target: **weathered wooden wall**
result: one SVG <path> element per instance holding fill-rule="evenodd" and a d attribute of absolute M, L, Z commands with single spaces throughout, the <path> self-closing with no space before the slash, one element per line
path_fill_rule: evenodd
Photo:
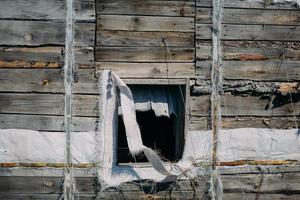
<path fill-rule="evenodd" d="M 112 69 L 123 78 L 153 82 L 166 79 L 189 79 L 191 86 L 189 105 L 189 130 L 199 130 L 210 129 L 210 85 L 212 13 L 212 0 L 76 0 L 76 24 L 75 28 L 76 62 L 78 69 L 78 77 L 74 89 L 74 131 L 86 131 L 95 130 L 97 126 L 99 92 L 97 88 L 97 73 L 103 69 Z M 223 128 L 251 127 L 276 128 L 291 128 L 299 125 L 300 103 L 299 87 L 300 71 L 300 11 L 293 3 L 276 4 L 266 1 L 224 0 L 223 31 L 222 29 L 224 91 L 222 99 Z M 64 0 L 38 0 L 0 0 L 0 128 L 18 128 L 48 131 L 63 131 L 64 97 L 63 75 L 66 7 Z M 300 199 L 299 166 L 288 166 L 262 171 L 249 167 L 236 170 L 221 171 L 224 190 L 224 199 Z M 33 175 L 15 174 L 6 175 L 11 169 L 0 169 L 0 199 L 57 199 L 62 191 L 62 174 L 51 175 L 46 173 L 37 178 Z M 137 184 L 131 183 L 106 193 L 106 197 L 112 199 L 170 198 L 179 199 L 206 199 L 208 190 L 207 177 L 199 177 L 198 182 L 182 182 L 177 185 L 158 186 L 152 183 L 145 184 L 145 193 Z M 83 199 L 93 199 L 98 190 L 94 174 L 88 173 L 77 179 L 77 188 Z M 291 96 L 283 91 L 292 91 Z"/>

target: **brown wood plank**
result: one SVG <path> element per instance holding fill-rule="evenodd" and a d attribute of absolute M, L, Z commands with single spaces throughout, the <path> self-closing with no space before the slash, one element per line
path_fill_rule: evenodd
<path fill-rule="evenodd" d="M 56 69 L 0 69 L 0 92 L 43 92 L 60 93 L 64 93 L 63 76 L 62 70 Z M 98 87 L 97 89 L 98 78 L 95 79 L 94 70 L 90 69 L 80 69 L 78 72 L 78 82 L 74 84 L 74 93 L 81 93 L 98 94 L 99 92 Z"/>
<path fill-rule="evenodd" d="M 5 114 L 5 113 L 10 114 L 24 114 L 47 115 L 58 115 L 63 116 L 64 112 L 64 94 L 40 94 L 30 93 L 26 94 L 26 93 L 22 94 L 18 93 L 0 93 L 0 113 Z M 98 116 L 99 112 L 99 107 L 98 103 L 99 95 L 74 95 L 74 116 Z"/>
<path fill-rule="evenodd" d="M 0 68 L 62 68 L 64 61 L 64 47 L 46 46 L 48 47 L 0 47 Z M 92 68 L 94 63 L 94 47 L 75 47 L 75 61 L 79 68 Z"/>
<path fill-rule="evenodd" d="M 300 8 L 299 7 L 295 2 L 291 1 L 287 1 L 280 3 L 274 3 L 273 1 L 257 0 L 253 1 L 249 0 L 245 1 L 246 0 L 224 0 L 224 7 L 227 8 L 252 8 L 271 9 L 286 9 L 297 10 Z M 197 0 L 196 2 L 196 6 L 212 7 L 212 0 Z"/>
<path fill-rule="evenodd" d="M 194 77 L 195 68 L 193 63 L 160 63 L 132 63 L 100 62 L 96 62 L 96 73 L 104 69 L 108 69 L 113 71 L 117 74 L 122 78 L 187 78 Z"/>
<path fill-rule="evenodd" d="M 277 81 L 295 81 L 299 80 L 300 76 L 300 67 L 299 69 L 300 61 L 281 61 L 277 60 L 275 61 L 226 61 L 223 62 L 224 72 L 223 77 L 228 80 L 232 79 L 247 80 L 263 80 L 265 81 L 270 80 Z M 196 74 L 201 78 L 210 79 L 209 73 L 211 62 L 207 61 L 196 61 Z"/>
<path fill-rule="evenodd" d="M 300 26 L 285 26 L 263 25 L 243 25 L 223 24 L 222 33 L 222 39 L 225 40 L 261 40 L 272 41 L 270 40 L 279 41 L 300 41 Z M 196 39 L 211 39 L 211 25 L 207 24 L 196 24 Z"/>
<path fill-rule="evenodd" d="M 65 131 L 64 124 L 64 117 L 62 116 L 53 116 L 41 115 L 7 114 L 0 114 L 0 125 L 1 129 L 26 129 L 42 131 L 55 131 L 59 132 L 61 131 Z M 73 117 L 73 130 L 76 131 L 95 131 L 97 128 L 98 123 L 98 118 L 84 117 Z"/>
<path fill-rule="evenodd" d="M 120 62 L 193 62 L 194 58 L 194 48 L 168 47 L 170 48 L 160 47 L 102 47 L 96 46 L 96 53 L 95 57 L 96 61 L 101 62 L 109 61 Z"/>
<path fill-rule="evenodd" d="M 144 32 L 146 31 L 126 31 L 104 30 L 97 30 L 97 45 L 106 46 L 161 46 L 165 45 L 163 42 L 164 38 L 169 46 L 193 47 L 194 47 L 194 33 L 180 32 L 161 32 L 157 31 L 157 32 L 150 31 Z"/>
<path fill-rule="evenodd" d="M 299 118 L 289 117 L 223 117 L 222 120 L 222 128 L 226 129 L 239 128 L 266 128 L 283 129 L 296 128 L 296 124 L 299 128 L 300 122 Z M 208 117 L 197 117 L 191 116 L 190 118 L 189 125 L 189 129 L 190 131 L 201 130 L 209 130 L 210 128 L 210 118 Z"/>
<path fill-rule="evenodd" d="M 55 21 L 29 21 L 7 20 L 1 20 L 0 27 L 0 45 L 15 45 L 22 46 L 26 45 L 30 46 L 47 45 L 64 45 L 65 37 L 65 25 L 63 22 Z M 75 45 L 80 46 L 86 46 L 93 45 L 94 43 L 95 25 L 88 23 L 81 23 L 79 22 L 75 24 Z"/>
<path fill-rule="evenodd" d="M 66 5 L 65 1 L 57 0 L 50 0 L 52 1 L 45 0 L 41 0 L 37 1 L 33 0 L 13 0 L 15 1 L 7 0 L 0 0 L 0 19 L 11 19 L 44 20 L 65 20 L 66 14 Z M 75 10 L 76 8 L 75 19 L 78 21 L 95 21 L 95 3 L 91 1 L 90 2 L 83 0 L 76 0 L 75 3 Z"/>
<path fill-rule="evenodd" d="M 223 95 L 221 97 L 222 115 L 225 116 L 267 116 L 271 117 L 276 116 L 294 116 L 294 113 L 298 116 L 300 112 L 300 106 L 299 95 L 294 96 L 293 105 L 290 102 L 290 95 L 282 96 L 243 96 Z M 195 96 L 191 97 L 190 101 L 190 112 L 191 116 L 210 116 L 209 104 L 210 105 L 210 95 L 205 95 L 196 97 Z"/>
<path fill-rule="evenodd" d="M 103 14 L 136 15 L 147 15 L 170 16 L 194 16 L 195 8 L 195 2 L 177 1 L 166 1 L 162 0 L 158 1 L 136 0 L 129 1 L 123 0 L 101 0 L 97 2 L 97 14 Z"/>
<path fill-rule="evenodd" d="M 300 17 L 300 11 L 280 10 L 255 9 L 232 9 L 228 8 L 224 10 L 222 20 L 222 24 L 244 24 L 242 25 L 251 24 L 276 25 L 300 25 L 299 19 Z M 212 23 L 212 8 L 207 8 L 197 7 L 196 19 L 196 23 Z"/>
<path fill-rule="evenodd" d="M 181 18 L 173 17 L 169 17 L 147 16 L 137 16 L 115 15 L 99 15 L 97 18 L 97 30 L 117 30 L 140 31 L 164 31 L 187 32 L 194 32 L 194 18 L 188 17 L 179 17 Z"/>

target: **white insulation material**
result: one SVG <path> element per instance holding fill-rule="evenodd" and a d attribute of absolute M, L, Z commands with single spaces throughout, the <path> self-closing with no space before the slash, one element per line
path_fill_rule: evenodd
<path fill-rule="evenodd" d="M 108 71 L 102 72 L 101 89 L 102 99 L 99 104 L 100 109 L 101 107 L 98 131 L 94 132 L 77 132 L 72 134 L 71 150 L 72 154 L 72 164 L 78 164 L 97 163 L 99 168 L 98 175 L 104 187 L 108 186 L 117 185 L 124 182 L 142 179 L 151 179 L 155 181 L 166 181 L 173 180 L 177 178 L 190 178 L 200 174 L 194 164 L 198 163 L 211 161 L 212 137 L 212 131 L 191 131 L 186 133 L 185 140 L 184 150 L 181 161 L 174 163 L 163 163 L 157 154 L 149 148 L 144 146 L 136 119 L 133 97 L 130 90 L 118 76 L 112 72 Z M 219 137 L 219 145 L 217 155 L 220 162 L 230 162 L 240 160 L 300 160 L 300 140 L 297 129 L 280 130 L 276 129 L 240 128 L 236 129 L 221 130 Z M 65 133 L 57 132 L 40 132 L 32 130 L 12 129 L 4 129 L 0 131 L 0 163 L 66 163 L 65 151 L 66 137 Z M 129 166 L 117 165 L 116 156 L 118 105 L 121 107 L 130 151 L 134 156 L 143 151 L 149 161 L 149 166 Z"/>

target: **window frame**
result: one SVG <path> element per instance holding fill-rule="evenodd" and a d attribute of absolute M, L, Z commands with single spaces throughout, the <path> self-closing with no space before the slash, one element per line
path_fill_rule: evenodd
<path fill-rule="evenodd" d="M 160 79 L 138 78 L 122 78 L 125 84 L 132 85 L 178 85 L 183 86 L 185 94 L 185 101 L 183 107 L 183 114 L 184 124 L 180 123 L 179 126 L 184 126 L 183 129 L 183 134 L 176 134 L 175 142 L 178 142 L 175 146 L 180 146 L 178 143 L 182 141 L 182 149 L 175 148 L 177 152 L 174 153 L 178 156 L 180 153 L 182 156 L 182 152 L 184 148 L 185 143 L 184 140 L 185 140 L 188 129 L 189 121 L 189 116 L 190 108 L 189 110 L 190 100 L 190 79 L 186 78 L 178 78 Z M 147 167 L 152 167 L 150 163 L 149 162 L 141 163 L 118 163 L 118 161 L 117 160 L 116 165 L 121 166 L 131 166 L 140 167 L 138 166 Z M 117 157 L 116 152 L 117 154 L 117 149 L 118 147 L 116 145 L 115 150 L 115 155 L 117 159 Z M 180 130 L 180 128 L 176 128 L 175 130 Z M 164 162 L 167 164 L 170 162 Z M 118 130 L 115 131 L 118 133 Z M 176 124 L 178 124 L 177 121 Z"/>

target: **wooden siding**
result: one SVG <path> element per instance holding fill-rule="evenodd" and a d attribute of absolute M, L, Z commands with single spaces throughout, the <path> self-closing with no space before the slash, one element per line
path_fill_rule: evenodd
<path fill-rule="evenodd" d="M 192 89 L 203 83 L 209 83 L 211 75 L 211 62 L 212 0 L 76 0 L 76 13 L 75 37 L 76 51 L 76 79 L 74 85 L 74 131 L 94 131 L 98 129 L 99 102 L 98 73 L 104 69 L 112 69 L 129 83 L 156 84 L 181 84 L 188 78 L 191 86 L 191 96 L 188 102 L 189 118 L 188 129 L 194 131 L 211 129 L 210 92 L 203 94 Z M 26 0 L 0 0 L 0 127 L 30 129 L 45 131 L 64 131 L 64 92 L 63 77 L 66 5 L 64 0 Z M 264 0 L 251 1 L 239 0 L 224 0 L 224 14 L 222 22 L 223 74 L 225 81 L 239 82 L 229 87 L 244 87 L 236 85 L 250 81 L 267 85 L 271 82 L 284 83 L 298 83 L 300 78 L 300 49 L 299 8 L 293 3 L 283 3 L 277 4 Z M 253 87 L 250 93 L 246 90 L 222 92 L 222 128 L 278 128 L 285 129 L 299 127 L 300 103 L 299 91 L 289 95 L 272 90 L 267 90 L 263 93 L 255 92 L 257 88 Z M 221 169 L 221 179 L 224 190 L 224 199 L 299 199 L 299 165 L 271 167 L 264 171 L 261 166 Z M 168 184 L 143 183 L 143 188 L 136 182 L 123 184 L 119 190 L 111 189 L 104 192 L 105 199 L 173 199 L 206 199 L 208 192 L 209 178 L 207 174 L 194 180 Z M 14 169 L 0 169 L 0 199 L 58 199 L 62 192 L 63 176 L 53 173 L 46 175 L 43 170 L 42 176 L 15 174 L 8 176 L 2 175 Z M 98 191 L 95 173 L 76 178 L 76 185 L 81 199 L 94 199 Z"/>

